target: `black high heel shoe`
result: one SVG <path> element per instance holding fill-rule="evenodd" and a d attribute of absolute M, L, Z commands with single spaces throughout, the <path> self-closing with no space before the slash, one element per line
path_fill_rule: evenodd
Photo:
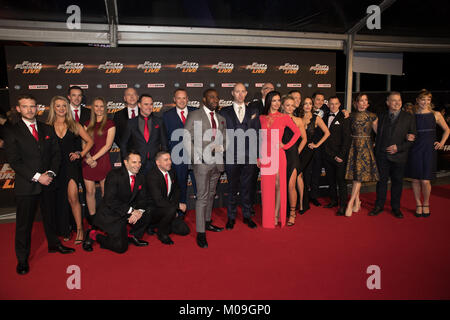
<path fill-rule="evenodd" d="M 422 206 L 423 207 L 422 205 L 417 205 L 419 206 L 416 206 L 416 211 L 414 215 L 416 216 L 414 217 L 422 217 L 423 215 L 423 210 Z M 417 207 L 418 209 L 420 206 L 422 209 L 422 213 L 418 213 L 417 211 Z"/>
<path fill-rule="evenodd" d="M 295 225 L 296 211 L 296 207 L 290 207 L 290 213 L 288 223 L 287 221 L 287 226 L 291 226 Z"/>
<path fill-rule="evenodd" d="M 425 217 L 429 217 L 431 214 L 431 212 L 425 213 L 423 211 L 422 216 Z M 426 207 L 429 208 L 429 205 L 422 205 L 422 207 Z"/>

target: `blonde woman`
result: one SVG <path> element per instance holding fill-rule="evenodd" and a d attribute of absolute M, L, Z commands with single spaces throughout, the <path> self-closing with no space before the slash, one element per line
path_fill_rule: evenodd
<path fill-rule="evenodd" d="M 416 205 L 415 217 L 426 217 L 430 216 L 429 200 L 431 191 L 431 185 L 430 180 L 435 179 L 436 161 L 436 150 L 443 148 L 450 134 L 450 130 L 445 120 L 440 112 L 433 112 L 432 93 L 424 89 L 418 95 L 414 109 L 417 132 L 417 136 L 413 145 L 409 151 L 408 164 L 407 163 L 406 177 L 412 178 L 412 184 Z M 442 137 L 440 141 L 436 141 L 436 123 L 442 128 L 443 132 Z"/>
<path fill-rule="evenodd" d="M 47 123 L 52 126 L 56 134 L 60 149 L 61 155 L 61 163 L 58 175 L 56 178 L 57 188 L 57 211 L 55 219 L 55 225 L 59 234 L 63 236 L 65 241 L 69 241 L 72 229 L 70 214 L 71 209 L 76 225 L 77 232 L 75 244 L 81 244 L 84 236 L 82 221 L 81 206 L 79 200 L 78 184 L 81 180 L 80 173 L 80 164 L 81 160 L 87 153 L 93 145 L 93 141 L 82 126 L 73 119 L 69 107 L 69 102 L 65 97 L 59 96 L 55 96 L 51 100 Z M 79 140 L 80 138 L 86 142 L 82 150 L 77 150 L 80 145 Z"/>
<path fill-rule="evenodd" d="M 104 194 L 104 184 L 106 176 L 111 169 L 111 166 L 109 152 L 114 141 L 116 129 L 113 121 L 108 119 L 107 118 L 107 111 L 105 99 L 101 97 L 97 97 L 92 101 L 90 120 L 85 125 L 87 131 L 94 141 L 94 145 L 83 162 L 83 176 L 86 188 L 86 200 L 90 216 L 94 215 L 96 211 L 95 188 L 95 182 L 99 181 L 101 189 L 102 198 Z"/>
<path fill-rule="evenodd" d="M 284 113 L 288 114 L 300 131 L 300 135 L 302 138 L 297 140 L 291 148 L 285 150 L 286 156 L 287 170 L 286 168 L 288 187 L 288 201 L 290 206 L 288 218 L 287 226 L 291 226 L 295 225 L 297 196 L 297 185 L 299 190 L 303 190 L 303 182 L 299 172 L 300 160 L 299 155 L 307 143 L 306 136 L 306 132 L 301 118 L 294 116 L 295 106 L 295 101 L 293 97 L 289 95 L 283 96 L 281 101 L 283 114 Z M 287 144 L 295 133 L 288 127 L 284 131 L 282 142 Z"/>

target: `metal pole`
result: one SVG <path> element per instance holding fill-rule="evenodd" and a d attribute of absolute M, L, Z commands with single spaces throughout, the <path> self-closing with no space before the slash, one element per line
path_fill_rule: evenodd
<path fill-rule="evenodd" d="M 386 84 L 386 89 L 389 93 L 391 90 L 391 75 L 387 75 Z"/>
<path fill-rule="evenodd" d="M 355 85 L 355 92 L 359 92 L 361 91 L 360 88 L 360 78 L 361 74 L 358 72 L 354 73 L 356 74 Z"/>
<path fill-rule="evenodd" d="M 352 97 L 353 75 L 353 50 L 354 34 L 348 34 L 346 42 L 346 91 L 345 98 L 346 108 L 349 112 L 351 111 Z"/>

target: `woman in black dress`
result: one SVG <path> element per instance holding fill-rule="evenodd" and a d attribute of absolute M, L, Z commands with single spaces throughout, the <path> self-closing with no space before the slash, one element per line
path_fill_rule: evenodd
<path fill-rule="evenodd" d="M 282 104 L 282 111 L 290 116 L 293 121 L 299 129 L 301 134 L 300 137 L 293 146 L 285 151 L 287 164 L 286 175 L 287 173 L 288 191 L 288 199 L 290 207 L 288 217 L 287 226 L 292 226 L 295 224 L 296 212 L 295 214 L 297 199 L 297 185 L 299 189 L 303 186 L 300 183 L 301 179 L 299 175 L 299 169 L 300 163 L 299 154 L 305 146 L 307 142 L 305 129 L 302 120 L 299 118 L 294 116 L 295 106 L 295 99 L 289 95 L 283 97 L 281 102 Z M 295 133 L 288 127 L 285 128 L 282 140 L 283 144 L 287 144 L 291 140 Z"/>
<path fill-rule="evenodd" d="M 75 220 L 77 232 L 75 244 L 82 243 L 84 235 L 82 224 L 81 206 L 79 200 L 78 186 L 81 179 L 81 160 L 87 153 L 93 145 L 93 140 L 81 125 L 73 120 L 72 115 L 69 109 L 69 103 L 67 99 L 61 96 L 55 96 L 51 100 L 47 123 L 53 127 L 59 143 L 61 154 L 61 162 L 60 169 L 56 177 L 57 191 L 57 210 L 55 218 L 55 225 L 59 234 L 64 237 L 65 242 L 69 240 L 72 229 L 70 221 L 70 208 Z M 80 136 L 85 142 L 83 150 L 77 150 L 80 145 Z"/>
<path fill-rule="evenodd" d="M 299 156 L 300 161 L 299 166 L 299 176 L 300 184 L 299 182 L 300 198 L 300 214 L 302 214 L 309 209 L 309 189 L 311 184 L 312 172 L 312 159 L 316 148 L 317 148 L 329 137 L 330 133 L 322 118 L 312 113 L 313 103 L 312 99 L 310 97 L 306 97 L 303 102 L 300 108 L 299 115 L 303 122 L 306 133 L 308 144 L 306 148 L 304 148 Z M 318 126 L 324 133 L 321 139 L 316 144 L 314 141 L 315 131 Z"/>

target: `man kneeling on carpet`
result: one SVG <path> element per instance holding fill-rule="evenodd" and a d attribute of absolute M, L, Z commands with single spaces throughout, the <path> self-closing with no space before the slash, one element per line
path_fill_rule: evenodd
<path fill-rule="evenodd" d="M 93 251 L 92 245 L 94 240 L 98 242 L 102 248 L 108 249 L 118 253 L 123 253 L 127 251 L 129 241 L 137 246 L 147 246 L 148 242 L 140 240 L 148 227 L 150 222 L 150 214 L 145 210 L 147 205 L 146 195 L 145 178 L 143 174 L 139 172 L 141 165 L 141 158 L 138 152 L 130 150 L 124 160 L 124 167 L 110 171 L 106 178 L 105 183 L 104 197 L 99 209 L 93 219 L 94 225 L 108 234 L 106 235 L 95 230 L 88 230 L 86 234 L 85 241 L 82 248 L 87 251 Z M 128 232 L 128 225 L 132 226 Z"/>
<path fill-rule="evenodd" d="M 149 234 L 153 234 L 156 227 L 157 231 L 157 237 L 163 244 L 170 245 L 174 243 L 169 236 L 170 233 L 181 235 L 187 235 L 190 231 L 188 226 L 181 217 L 176 217 L 178 209 L 186 213 L 186 203 L 180 203 L 180 188 L 176 178 L 176 173 L 172 166 L 172 162 L 170 153 L 166 151 L 161 151 L 156 154 L 156 167 L 152 168 L 147 175 L 147 185 L 148 207 L 147 212 L 150 212 L 150 225 L 148 231 Z"/>

